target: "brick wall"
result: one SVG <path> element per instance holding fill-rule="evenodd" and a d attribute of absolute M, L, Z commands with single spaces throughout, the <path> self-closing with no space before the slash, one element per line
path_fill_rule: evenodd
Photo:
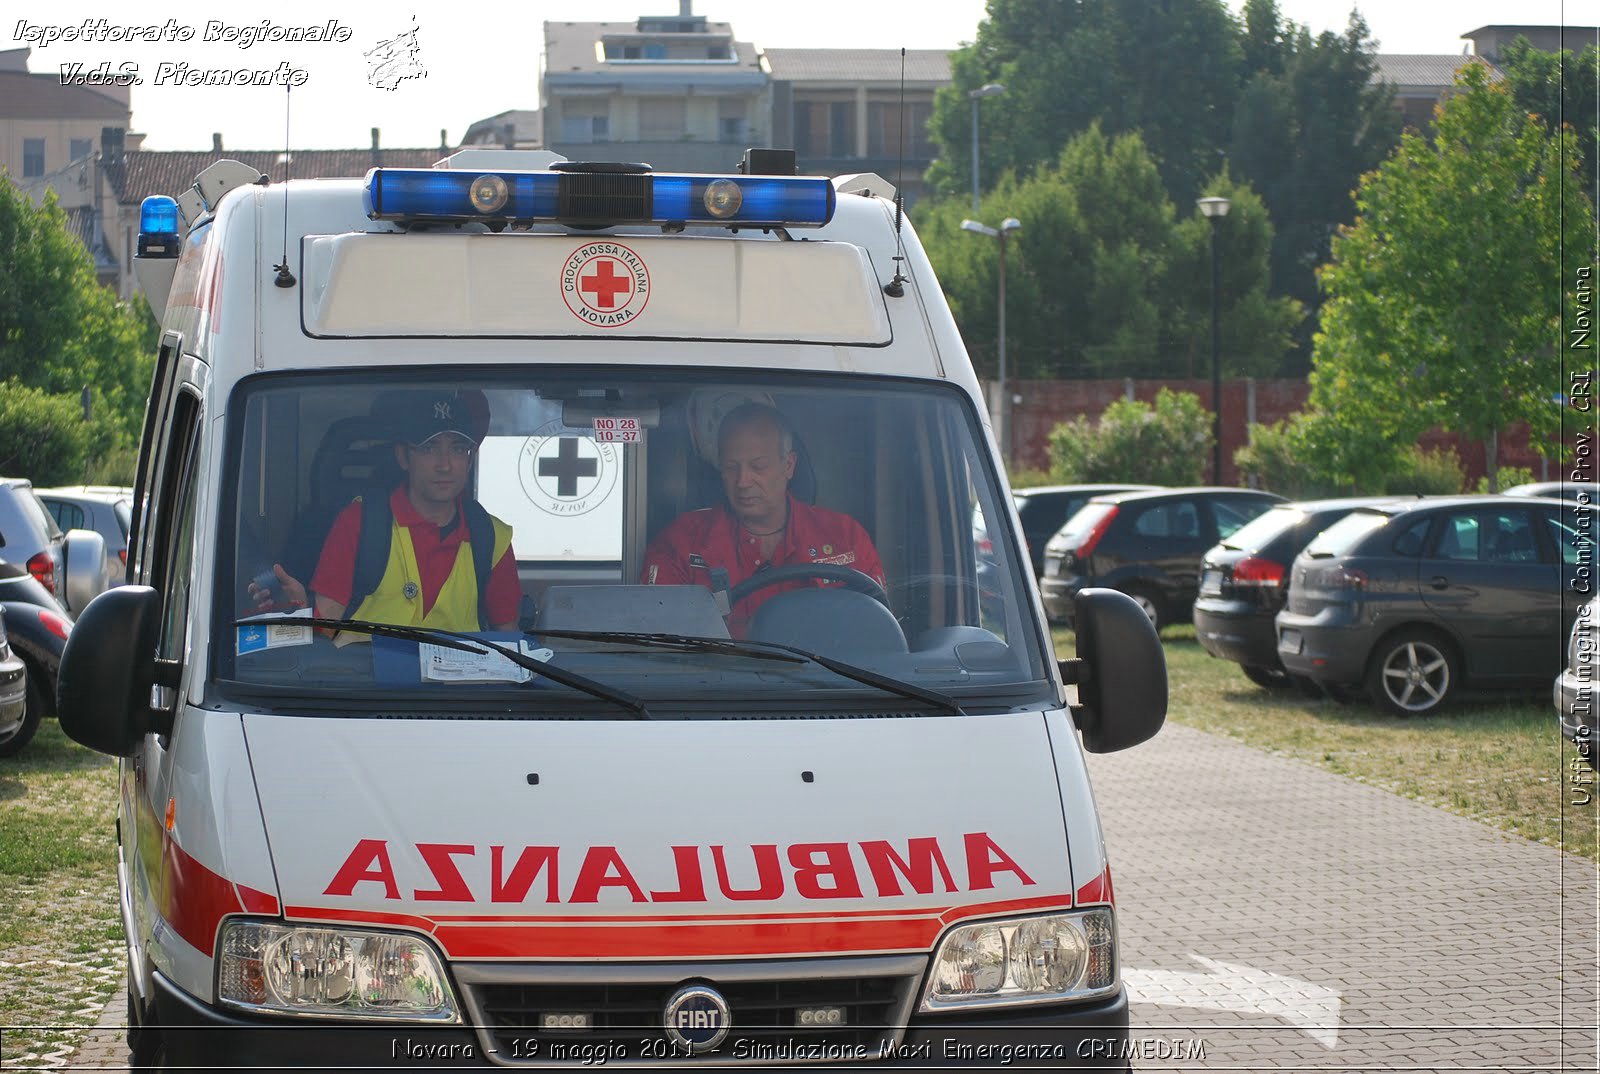
<path fill-rule="evenodd" d="M 1011 413 L 1011 437 L 1016 467 L 1048 469 L 1048 434 L 1055 425 L 1082 415 L 1096 419 L 1110 403 L 1131 393 L 1134 399 L 1151 404 L 1162 387 L 1196 395 L 1204 406 L 1210 407 L 1211 388 L 1209 379 L 1175 380 L 1103 380 L 1011 380 L 1008 385 L 1014 398 Z M 1242 483 L 1232 461 L 1233 453 L 1246 443 L 1246 425 L 1251 421 L 1268 426 L 1303 408 L 1310 391 L 1305 379 L 1258 379 L 1254 381 L 1254 413 L 1249 415 L 1249 381 L 1237 378 L 1222 383 L 1223 420 L 1222 427 L 1223 467 L 1222 484 L 1231 485 Z M 1418 440 L 1425 449 L 1448 447 L 1456 451 L 1472 484 L 1485 473 L 1484 445 L 1478 441 L 1465 442 L 1455 434 L 1435 428 Z M 1526 428 L 1519 426 L 1500 438 L 1499 457 L 1501 467 L 1526 466 L 1541 480 L 1541 460 L 1531 449 Z M 1548 469 L 1552 481 L 1560 474 L 1553 462 Z"/>

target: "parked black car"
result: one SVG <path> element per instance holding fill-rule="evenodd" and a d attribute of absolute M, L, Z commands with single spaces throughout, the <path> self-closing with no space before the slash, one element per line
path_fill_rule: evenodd
<path fill-rule="evenodd" d="M 37 720 L 32 718 L 27 702 L 29 694 L 35 687 L 30 683 L 26 665 L 10 648 L 5 627 L 4 610 L 0 607 L 0 757 L 13 756 L 23 748 L 32 737 L 37 727 Z"/>
<path fill-rule="evenodd" d="M 1571 589 L 1589 569 L 1579 555 L 1595 532 L 1593 514 L 1579 520 L 1575 504 L 1542 499 L 1474 496 L 1418 499 L 1359 509 L 1321 533 L 1294 562 L 1287 606 L 1276 618 L 1279 656 L 1287 670 L 1337 690 L 1362 687 L 1380 708 L 1397 715 L 1427 714 L 1444 706 L 1463 687 L 1538 685 L 1546 688 L 1560 667 L 1562 648 L 1578 606 Z"/>
<path fill-rule="evenodd" d="M 55 711 L 56 683 L 61 656 L 72 627 L 72 620 L 62 605 L 25 567 L 0 558 L 0 609 L 4 614 L 10 649 L 27 667 L 26 720 L 30 739 L 43 717 Z M 0 743 L 0 756 L 6 755 L 4 743 Z M 26 742 L 15 743 L 18 750 Z"/>
<path fill-rule="evenodd" d="M 1125 593 L 1137 601 L 1158 629 L 1173 622 L 1188 621 L 1198 589 L 1200 563 L 1207 549 L 1283 499 L 1275 494 L 1236 488 L 1193 487 L 1102 495 L 1092 499 L 1048 542 L 1040 583 L 1046 609 L 1052 620 L 1070 621 L 1073 597 L 1083 587 L 1109 587 Z"/>
<path fill-rule="evenodd" d="M 1285 603 L 1292 561 L 1315 536 L 1357 508 L 1391 502 L 1382 498 L 1349 498 L 1277 504 L 1207 551 L 1202 562 L 1198 595 L 1192 609 L 1198 643 L 1212 656 L 1240 663 L 1245 676 L 1262 687 L 1277 688 L 1295 684 L 1279 660 L 1274 619 Z M 1302 678 L 1299 682 L 1311 692 L 1321 693 L 1311 680 Z"/>
<path fill-rule="evenodd" d="M 1160 486 L 1136 484 L 1083 484 L 1036 487 L 1014 490 L 1013 499 L 1017 508 L 1028 553 L 1036 578 L 1042 575 L 1045 546 L 1067 521 L 1093 497 L 1126 491 L 1155 490 Z"/>
<path fill-rule="evenodd" d="M 1600 750 L 1600 684 L 1600 652 L 1595 648 L 1600 642 L 1600 599 L 1592 598 L 1578 610 L 1568 641 L 1566 666 L 1554 683 L 1554 699 L 1564 737 L 1571 741 L 1591 768 L 1598 768 L 1596 755 Z"/>

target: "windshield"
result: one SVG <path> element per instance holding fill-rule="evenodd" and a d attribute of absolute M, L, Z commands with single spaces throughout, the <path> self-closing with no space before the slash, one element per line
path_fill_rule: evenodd
<path fill-rule="evenodd" d="M 242 383 L 228 413 L 240 415 L 229 460 L 235 494 L 221 554 L 215 655 L 224 687 L 293 698 L 337 698 L 341 706 L 475 703 L 515 691 L 525 712 L 616 711 L 596 700 L 595 684 L 647 703 L 652 714 L 706 713 L 706 705 L 775 711 L 836 708 L 971 712 L 1051 699 L 1043 644 L 1003 509 L 968 397 L 946 386 L 823 377 L 585 371 L 544 367 L 507 374 L 402 382 L 391 373 L 273 375 Z M 493 653 L 475 654 L 420 638 L 234 620 L 289 613 L 473 633 L 551 664 L 548 676 Z M 826 658 L 782 660 L 728 640 L 786 646 Z"/>
<path fill-rule="evenodd" d="M 1273 508 L 1251 520 L 1221 541 L 1224 547 L 1246 551 L 1258 551 L 1305 519 L 1305 512 L 1296 508 Z"/>

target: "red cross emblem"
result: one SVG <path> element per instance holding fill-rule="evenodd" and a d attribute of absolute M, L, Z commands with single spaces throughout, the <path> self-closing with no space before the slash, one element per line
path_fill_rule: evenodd
<path fill-rule="evenodd" d="M 580 276 L 579 284 L 580 290 L 594 297 L 595 305 L 602 310 L 615 308 L 617 296 L 631 293 L 633 286 L 632 280 L 625 274 L 617 275 L 618 264 L 614 259 L 602 257 L 593 260 L 594 272 Z"/>
<path fill-rule="evenodd" d="M 586 243 L 571 252 L 562 267 L 560 276 L 562 297 L 569 311 L 593 328 L 616 328 L 632 323 L 643 311 L 649 300 L 651 289 L 650 275 L 643 259 L 631 247 L 609 240 Z"/>

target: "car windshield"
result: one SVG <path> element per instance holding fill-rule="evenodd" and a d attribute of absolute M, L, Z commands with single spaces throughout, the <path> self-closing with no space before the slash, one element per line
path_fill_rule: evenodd
<path fill-rule="evenodd" d="M 1230 535 L 1221 543 L 1227 548 L 1245 551 L 1258 551 L 1305 519 L 1305 512 L 1297 508 L 1271 508 L 1248 522 Z"/>
<path fill-rule="evenodd" d="M 1380 512 L 1357 510 L 1341 519 L 1317 536 L 1305 549 L 1305 555 L 1312 557 L 1331 557 L 1345 554 L 1364 538 L 1387 523 L 1390 516 Z"/>
<path fill-rule="evenodd" d="M 891 708 L 954 712 L 1052 701 L 1046 647 L 1010 540 L 993 539 L 1009 525 L 973 406 L 952 387 L 838 378 L 608 371 L 603 377 L 576 367 L 405 383 L 391 373 L 270 375 L 242 383 L 233 402 L 229 522 L 220 547 L 214 657 L 223 689 L 292 698 L 335 698 L 347 706 L 476 702 L 514 690 L 526 711 L 617 710 L 596 700 L 593 684 L 647 702 L 652 714 L 734 705 L 762 710 Z M 553 666 L 544 676 L 493 653 L 471 653 L 423 638 L 351 629 L 338 634 L 250 617 L 292 613 L 458 631 L 498 641 Z M 828 659 L 781 659 L 728 641 L 783 645 Z"/>

